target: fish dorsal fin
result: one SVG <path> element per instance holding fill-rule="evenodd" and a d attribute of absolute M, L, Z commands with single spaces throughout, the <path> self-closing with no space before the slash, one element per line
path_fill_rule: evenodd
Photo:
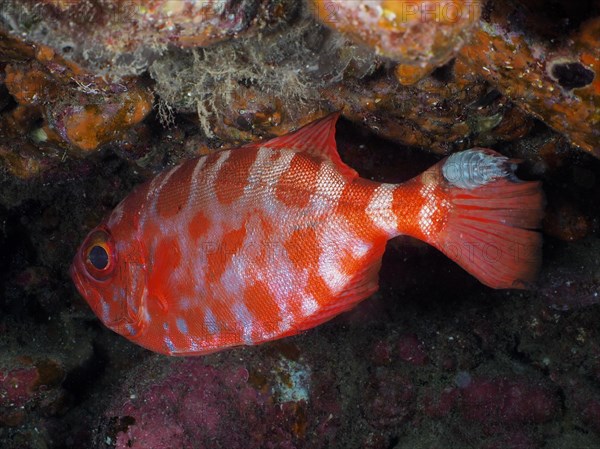
<path fill-rule="evenodd" d="M 283 149 L 294 150 L 308 154 L 331 162 L 338 170 L 341 174 L 350 179 L 358 178 L 358 173 L 343 162 L 339 155 L 335 139 L 335 125 L 341 113 L 335 112 L 320 119 L 310 123 L 291 133 L 277 137 L 263 143 L 253 143 L 248 146 L 257 146 L 275 149 Z"/>

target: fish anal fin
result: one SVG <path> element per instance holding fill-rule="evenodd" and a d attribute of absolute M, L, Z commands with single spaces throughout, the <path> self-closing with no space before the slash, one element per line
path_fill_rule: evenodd
<path fill-rule="evenodd" d="M 321 306 L 317 312 L 303 320 L 296 329 L 297 331 L 309 329 L 325 322 L 340 314 L 353 308 L 360 302 L 375 293 L 379 287 L 379 273 L 383 254 L 385 246 L 381 244 L 381 248 L 377 248 L 359 271 L 357 271 L 350 281 L 345 286 L 345 287 L 330 300 L 328 305 Z"/>

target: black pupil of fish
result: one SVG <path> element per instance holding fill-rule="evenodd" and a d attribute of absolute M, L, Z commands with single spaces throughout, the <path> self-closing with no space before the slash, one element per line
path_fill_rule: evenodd
<path fill-rule="evenodd" d="M 105 269 L 108 265 L 109 257 L 106 249 L 101 246 L 95 245 L 90 251 L 88 255 L 88 259 L 90 262 L 96 269 L 101 270 Z"/>

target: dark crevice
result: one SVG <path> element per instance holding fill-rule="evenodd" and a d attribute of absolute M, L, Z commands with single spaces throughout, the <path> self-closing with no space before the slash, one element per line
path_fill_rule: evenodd
<path fill-rule="evenodd" d="M 520 350 L 519 348 L 521 344 L 521 338 L 516 333 L 513 337 L 514 345 L 513 343 L 512 348 L 508 348 L 507 352 L 513 359 L 525 365 L 531 366 L 533 365 L 533 361 L 530 356 L 530 355 Z"/>
<path fill-rule="evenodd" d="M 483 109 L 497 101 L 502 96 L 501 92 L 496 89 L 491 89 L 481 98 L 475 102 L 470 105 L 473 109 Z"/>
<path fill-rule="evenodd" d="M 597 3 L 593 0 L 572 1 L 568 0 L 521 0 L 519 4 L 525 8 L 522 11 L 511 15 L 511 24 L 517 30 L 531 34 L 532 31 L 537 33 L 549 42 L 555 41 L 561 41 L 570 34 L 577 31 L 583 22 L 599 13 Z"/>
<path fill-rule="evenodd" d="M 108 427 L 106 433 L 112 437 L 113 441 L 115 441 L 119 433 L 126 433 L 130 426 L 135 425 L 136 421 L 134 417 L 130 416 L 121 416 L 119 417 L 116 416 L 109 418 Z"/>
<path fill-rule="evenodd" d="M 397 446 L 400 441 L 399 437 L 395 435 L 394 435 L 390 437 L 389 443 L 387 447 L 389 448 L 387 449 L 393 449 Z"/>
<path fill-rule="evenodd" d="M 91 393 L 99 379 L 103 376 L 108 361 L 108 357 L 98 345 L 94 345 L 92 357 L 84 363 L 70 371 L 67 375 L 63 383 L 63 387 L 72 397 L 75 404 L 85 401 Z"/>
<path fill-rule="evenodd" d="M 578 62 L 567 62 L 563 63 L 556 63 L 552 65 L 551 72 L 551 76 L 557 81 L 559 85 L 565 89 L 570 90 L 584 87 L 592 83 L 595 77 L 595 73 Z"/>
<path fill-rule="evenodd" d="M 454 68 L 456 60 L 452 59 L 447 63 L 443 66 L 439 67 L 432 72 L 431 76 L 438 81 L 448 83 L 454 81 Z"/>
<path fill-rule="evenodd" d="M 8 113 L 16 108 L 18 104 L 14 98 L 9 92 L 5 84 L 0 84 L 0 112 L 4 113 Z"/>

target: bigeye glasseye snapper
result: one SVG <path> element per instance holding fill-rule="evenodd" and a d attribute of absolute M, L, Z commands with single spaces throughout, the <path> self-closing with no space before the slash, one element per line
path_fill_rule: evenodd
<path fill-rule="evenodd" d="M 341 160 L 336 148 L 335 125 L 339 115 L 335 113 L 282 137 L 192 159 L 167 170 L 135 189 L 87 236 L 74 258 L 70 273 L 78 290 L 106 326 L 147 349 L 169 355 L 201 355 L 240 345 L 252 345 L 289 336 L 311 328 L 351 308 L 377 290 L 379 268 L 387 240 L 404 233 L 433 245 L 486 285 L 495 288 L 526 288 L 535 278 L 540 263 L 541 237 L 535 230 L 541 221 L 543 201 L 540 182 L 522 182 L 515 177 L 513 162 L 492 150 L 477 148 L 453 154 L 404 184 L 386 184 L 363 179 Z"/>

